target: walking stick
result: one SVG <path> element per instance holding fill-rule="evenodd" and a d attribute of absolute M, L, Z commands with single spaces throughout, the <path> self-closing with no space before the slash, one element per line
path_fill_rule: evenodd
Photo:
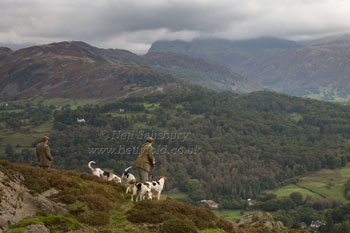
<path fill-rule="evenodd" d="M 152 181 L 152 175 L 155 168 L 155 165 L 159 165 L 162 163 L 160 162 L 155 163 L 157 164 L 152 164 L 149 172 L 149 181 Z"/>

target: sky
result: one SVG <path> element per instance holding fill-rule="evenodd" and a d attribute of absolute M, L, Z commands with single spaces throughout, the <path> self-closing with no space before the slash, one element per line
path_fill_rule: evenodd
<path fill-rule="evenodd" d="M 86 42 L 96 47 L 126 49 L 139 54 L 146 53 L 152 43 L 158 40 L 174 40 L 178 39 L 188 41 L 195 39 L 220 38 L 225 39 L 246 39 L 270 36 L 287 39 L 300 40 L 318 38 L 326 36 L 350 33 L 350 1 L 346 0 L 191 0 L 72 0 L 0 0 L 0 44 L 18 46 L 76 40 Z"/>

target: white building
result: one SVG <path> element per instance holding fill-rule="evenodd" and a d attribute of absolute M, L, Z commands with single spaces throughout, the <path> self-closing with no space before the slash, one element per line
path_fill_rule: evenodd
<path fill-rule="evenodd" d="M 316 228 L 318 228 L 323 225 L 327 225 L 325 223 L 319 220 L 315 221 L 312 221 L 310 225 L 310 227 L 318 229 Z"/>
<path fill-rule="evenodd" d="M 84 118 L 77 118 L 77 122 L 80 123 L 85 123 L 86 122 Z"/>

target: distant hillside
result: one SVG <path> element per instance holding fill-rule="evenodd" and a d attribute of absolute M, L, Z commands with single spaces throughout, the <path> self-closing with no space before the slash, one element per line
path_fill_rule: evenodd
<path fill-rule="evenodd" d="M 176 52 L 213 61 L 228 66 L 245 77 L 249 80 L 256 82 L 267 88 L 284 93 L 299 96 L 307 96 L 313 98 L 330 101 L 341 102 L 350 102 L 350 66 L 348 55 L 350 51 L 350 41 L 349 36 L 339 36 L 341 37 L 328 38 L 310 41 L 304 41 L 299 43 L 292 41 L 269 38 L 264 38 L 252 40 L 235 41 L 221 40 L 195 40 L 191 42 L 175 41 L 159 41 L 154 43 L 149 52 Z"/>
<path fill-rule="evenodd" d="M 231 71 L 230 69 L 222 65 L 202 59 L 188 56 L 178 53 L 167 52 L 163 53 L 148 53 L 145 57 L 153 68 L 162 71 L 171 73 L 175 76 L 216 90 L 228 90 L 240 93 L 250 92 L 260 90 L 262 89 L 257 83 L 250 82 L 240 75 Z"/>
<path fill-rule="evenodd" d="M 244 40 L 234 41 L 217 39 L 199 40 L 195 40 L 191 42 L 186 42 L 177 40 L 175 41 L 158 41 L 152 44 L 149 52 L 165 52 L 165 51 L 184 54 L 212 61 L 235 68 L 240 64 L 253 56 L 266 50 L 277 49 L 279 50 L 300 48 L 300 45 L 293 41 L 270 38 L 262 38 L 260 39 Z"/>
<path fill-rule="evenodd" d="M 71 169 L 81 171 L 88 171 L 87 167 L 82 165 L 92 160 L 96 161 L 99 167 L 108 168 L 119 174 L 127 167 L 133 165 L 138 155 L 137 149 L 126 152 L 126 148 L 138 148 L 142 143 L 142 135 L 157 133 L 158 137 L 155 142 L 156 158 L 163 163 L 153 174 L 170 176 L 167 182 L 167 190 L 177 189 L 188 194 L 190 201 L 198 201 L 202 199 L 215 199 L 226 208 L 237 209 L 243 207 L 247 198 L 257 198 L 264 190 L 271 189 L 291 182 L 295 177 L 325 168 L 338 168 L 350 161 L 349 154 L 348 134 L 350 127 L 350 107 L 269 92 L 259 92 L 239 95 L 229 92 L 219 93 L 200 88 L 188 91 L 167 93 L 128 98 L 97 106 L 88 105 L 75 107 L 55 105 L 50 101 L 35 104 L 25 100 L 9 102 L 9 106 L 3 106 L 0 110 L 1 131 L 0 140 L 1 148 L 0 157 L 12 161 L 35 164 L 32 150 L 44 132 L 53 138 L 51 143 L 55 157 L 54 167 L 61 169 Z M 163 136 L 164 133 L 182 136 L 172 140 Z M 127 139 L 120 137 L 118 133 L 132 134 Z M 87 121 L 83 124 L 77 122 L 77 118 L 83 118 Z"/>
<path fill-rule="evenodd" d="M 83 42 L 61 42 L 31 47 L 14 51 L 7 48 L 0 48 L 0 98 L 5 99 L 21 98 L 39 95 L 49 97 L 86 98 L 110 98 L 128 96 L 141 96 L 152 93 L 178 89 L 186 89 L 189 85 L 169 74 L 161 71 L 165 71 L 174 75 L 178 75 L 183 79 L 198 83 L 211 88 L 223 90 L 234 90 L 240 92 L 246 92 L 258 89 L 257 85 L 251 84 L 240 76 L 231 72 L 225 67 L 204 61 L 191 58 L 179 57 L 175 55 L 164 55 L 161 62 L 154 56 L 142 57 L 125 50 L 111 49 L 102 49 L 91 46 Z M 178 69 L 180 62 L 182 67 Z"/>

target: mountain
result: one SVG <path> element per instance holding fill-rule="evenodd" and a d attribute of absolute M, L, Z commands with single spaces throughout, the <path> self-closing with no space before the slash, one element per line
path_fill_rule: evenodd
<path fill-rule="evenodd" d="M 99 98 L 121 97 L 126 95 L 137 96 L 159 91 L 169 90 L 178 85 L 184 87 L 180 81 L 171 76 L 142 65 L 138 56 L 127 51 L 123 50 L 107 50 L 95 48 L 82 42 L 63 42 L 31 47 L 15 51 L 4 48 L 0 49 L 0 94 L 3 99 L 17 97 L 25 97 L 38 95 L 50 97 Z"/>
<path fill-rule="evenodd" d="M 158 52 L 156 53 L 148 53 L 145 57 L 153 68 L 165 72 L 167 72 L 173 75 L 209 88 L 217 90 L 228 90 L 240 93 L 245 93 L 260 90 L 263 88 L 256 83 L 247 81 L 243 76 L 233 72 L 225 66 L 212 62 L 207 61 L 203 59 L 188 56 L 178 53 L 167 52 L 163 53 Z"/>
<path fill-rule="evenodd" d="M 102 49 L 91 46 L 83 42 L 74 41 L 70 42 L 63 42 L 31 47 L 14 51 L 7 48 L 0 48 L 0 95 L 1 99 L 22 98 L 34 96 L 80 98 L 110 98 L 128 96 L 141 96 L 147 94 L 178 89 L 185 89 L 190 85 L 172 76 L 177 74 L 183 79 L 202 84 L 208 87 L 223 90 L 232 90 L 245 92 L 258 89 L 257 85 L 251 84 L 240 76 L 231 72 L 225 67 L 201 60 L 184 56 L 180 57 L 174 54 L 162 55 L 165 61 L 159 62 L 160 55 L 139 56 L 128 51 L 116 49 Z M 191 63 L 184 66 L 184 62 Z M 178 68 L 181 63 L 182 67 Z"/>
<path fill-rule="evenodd" d="M 350 66 L 348 55 L 350 51 L 350 41 L 349 36 L 342 36 L 309 41 L 298 42 L 271 38 L 262 38 L 258 39 L 237 41 L 219 40 L 195 40 L 191 42 L 175 41 L 159 41 L 154 43 L 148 52 L 175 52 L 212 61 L 229 67 L 249 80 L 258 83 L 266 88 L 283 93 L 299 96 L 309 97 L 323 100 L 339 102 L 346 102 L 350 101 L 350 78 L 349 74 Z"/>
<path fill-rule="evenodd" d="M 284 50 L 300 48 L 302 46 L 293 41 L 271 38 L 262 38 L 258 39 L 244 40 L 234 41 L 218 39 L 196 40 L 190 42 L 178 41 L 180 40 L 172 41 L 160 41 L 154 42 L 148 52 L 171 52 L 185 54 L 193 57 L 197 57 L 235 68 L 240 63 L 245 61 L 251 57 L 261 53 L 262 52 L 268 50 Z"/>

